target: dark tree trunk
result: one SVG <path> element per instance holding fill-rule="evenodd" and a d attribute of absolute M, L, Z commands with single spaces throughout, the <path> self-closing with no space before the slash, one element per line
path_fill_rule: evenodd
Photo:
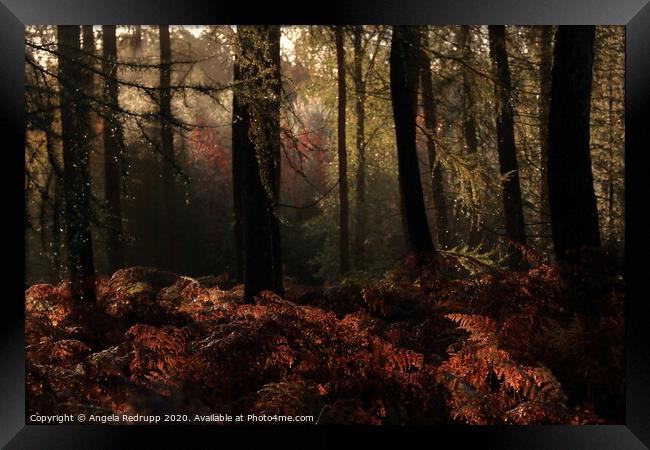
<path fill-rule="evenodd" d="M 525 230 L 514 133 L 513 109 L 511 104 L 512 92 L 506 45 L 505 25 L 489 26 L 490 54 L 497 79 L 495 83 L 496 117 L 499 162 L 503 193 L 503 201 L 506 230 L 506 236 L 509 241 L 509 264 L 512 269 L 526 269 L 528 264 L 518 246 L 526 244 Z"/>
<path fill-rule="evenodd" d="M 539 68 L 540 88 L 540 93 L 538 106 L 539 116 L 540 161 L 541 175 L 541 184 L 540 223 L 542 223 L 541 234 L 545 236 L 551 236 L 550 215 L 548 192 L 548 183 L 546 170 L 548 154 L 548 134 L 549 114 L 551 87 L 551 72 L 553 60 L 552 38 L 553 26 L 543 26 L 540 35 L 540 64 Z"/>
<path fill-rule="evenodd" d="M 463 65 L 461 71 L 463 94 L 463 131 L 466 149 L 469 154 L 476 154 L 478 150 L 478 144 L 476 128 L 476 121 L 474 107 L 474 98 L 472 90 L 471 75 L 467 67 Z M 467 25 L 462 25 L 460 29 L 460 40 L 461 54 L 463 59 L 467 64 L 471 54 L 470 39 L 470 27 Z"/>
<path fill-rule="evenodd" d="M 132 48 L 137 51 L 140 51 L 142 47 L 143 39 L 143 32 L 142 25 L 136 25 L 135 27 L 134 25 L 134 30 L 132 44 Z"/>
<path fill-rule="evenodd" d="M 339 186 L 339 234 L 340 256 L 340 271 L 342 275 L 346 274 L 349 270 L 350 266 L 349 247 L 349 207 L 347 173 L 346 125 L 346 81 L 345 54 L 343 28 L 342 26 L 336 26 L 335 31 L 335 36 L 338 82 L 338 164 Z"/>
<path fill-rule="evenodd" d="M 432 254 L 436 251 L 432 240 L 426 215 L 416 145 L 416 117 L 418 77 L 418 65 L 417 47 L 419 46 L 417 29 L 409 26 L 394 26 L 390 54 L 390 82 L 392 106 L 395 125 L 396 141 L 398 157 L 398 168 L 400 191 L 407 238 L 411 252 L 418 254 Z"/>
<path fill-rule="evenodd" d="M 235 157 L 232 162 L 240 164 L 238 179 L 241 184 L 235 187 L 235 195 L 240 191 L 241 224 L 243 247 L 245 298 L 250 301 L 263 290 L 271 290 L 283 296 L 282 269 L 279 222 L 277 212 L 280 178 L 280 116 L 281 94 L 280 49 L 280 26 L 240 26 L 237 31 L 239 50 L 237 69 L 235 73 L 235 83 L 242 87 L 235 92 L 239 124 L 234 125 L 233 145 Z"/>
<path fill-rule="evenodd" d="M 110 274 L 124 266 L 123 230 L 122 223 L 121 185 L 122 149 L 123 144 L 121 124 L 115 110 L 119 105 L 118 97 L 116 29 L 115 25 L 105 25 L 102 27 L 103 33 L 103 46 L 102 71 L 104 75 L 104 87 L 103 91 L 104 101 L 108 106 L 104 109 L 103 141 L 104 145 L 104 175 L 105 181 L 104 192 L 108 215 L 107 219 L 109 231 L 107 241 L 107 250 Z"/>
<path fill-rule="evenodd" d="M 594 191 L 589 142 L 590 138 L 590 102 L 592 82 L 593 50 L 595 26 L 559 26 L 556 32 L 549 118 L 549 139 L 547 172 L 549 189 L 549 197 L 555 253 L 557 260 L 571 263 L 575 262 L 582 247 L 600 247 L 600 237 L 597 207 Z"/>
<path fill-rule="evenodd" d="M 443 169 L 441 164 L 436 162 L 437 158 L 434 138 L 436 127 L 436 105 L 433 90 L 433 84 L 430 58 L 426 51 L 429 46 L 427 28 L 423 27 L 420 31 L 421 46 L 419 66 L 423 114 L 426 133 L 426 144 L 429 162 L 429 167 L 434 211 L 435 227 L 439 245 L 446 247 L 450 245 L 449 220 L 443 180 Z"/>
<path fill-rule="evenodd" d="M 613 247 L 616 241 L 616 236 L 614 232 L 614 188 L 615 174 L 613 169 L 614 159 L 614 138 L 613 134 L 614 130 L 613 103 L 614 99 L 613 90 L 613 72 L 610 68 L 608 72 L 608 182 L 607 221 L 607 234 L 606 241 Z"/>
<path fill-rule="evenodd" d="M 365 265 L 364 256 L 365 250 L 366 228 L 366 168 L 365 137 L 365 103 L 366 99 L 365 86 L 366 82 L 363 77 L 363 50 L 362 46 L 363 26 L 358 25 L 354 27 L 353 40 L 354 50 L 353 73 L 355 92 L 356 130 L 356 147 L 358 163 L 356 174 L 356 226 L 354 244 L 354 251 L 357 268 L 363 269 Z"/>
<path fill-rule="evenodd" d="M 52 218 L 52 242 L 51 247 L 54 250 L 53 259 L 54 270 L 57 276 L 62 280 L 65 276 L 65 261 L 63 261 L 60 250 L 61 248 L 61 241 L 62 219 L 65 219 L 62 214 L 62 204 L 64 204 L 64 194 L 62 190 L 62 182 L 58 179 L 54 179 L 53 211 Z"/>
<path fill-rule="evenodd" d="M 247 108 L 244 107 L 240 99 L 244 93 L 242 86 L 243 79 L 237 57 L 233 69 L 233 79 L 234 85 L 232 111 L 232 168 L 234 236 L 235 267 L 234 270 L 236 280 L 241 282 L 244 278 L 244 257 L 243 240 L 242 217 L 242 177 L 241 172 L 243 167 L 241 156 L 246 149 L 245 147 L 248 143 L 249 118 Z"/>
<path fill-rule="evenodd" d="M 63 154 L 63 188 L 66 231 L 65 236 L 67 250 L 69 275 L 75 297 L 82 301 L 95 301 L 94 282 L 95 273 L 91 230 L 91 198 L 89 168 L 89 157 L 88 136 L 89 132 L 87 94 L 87 84 L 83 82 L 88 79 L 88 73 L 80 67 L 85 63 L 80 47 L 80 26 L 57 26 L 57 37 L 59 57 L 58 72 L 61 85 L 60 91 L 61 127 Z"/>
<path fill-rule="evenodd" d="M 271 159 L 272 173 L 271 177 L 272 193 L 271 201 L 272 213 L 269 219 L 272 233 L 271 240 L 271 245 L 273 253 L 272 263 L 273 271 L 273 286 L 276 293 L 284 296 L 280 224 L 278 206 L 281 184 L 281 132 L 280 115 L 282 99 L 281 47 L 281 26 L 270 26 L 268 32 L 271 71 L 270 78 L 270 90 L 273 96 L 268 105 L 269 116 L 268 121 L 267 140 L 269 144 Z"/>
<path fill-rule="evenodd" d="M 462 90 L 462 104 L 463 136 L 466 152 L 470 155 L 474 157 L 478 154 L 478 143 L 476 119 L 475 100 L 473 92 L 472 73 L 465 64 L 461 68 Z M 471 64 L 471 41 L 470 26 L 466 25 L 461 25 L 458 42 L 461 57 L 465 63 Z M 480 227 L 480 223 L 473 223 L 471 219 L 468 224 L 469 230 L 468 245 L 472 247 L 481 245 L 482 234 Z"/>
<path fill-rule="evenodd" d="M 93 26 L 91 25 L 82 25 L 82 49 L 86 57 L 86 64 L 91 67 L 95 65 L 95 58 L 93 58 L 95 51 L 95 42 Z M 92 83 L 95 74 L 90 70 L 83 70 L 85 73 L 85 77 L 88 83 Z"/>
<path fill-rule="evenodd" d="M 173 119 L 171 107 L 171 71 L 172 61 L 169 25 L 159 25 L 160 63 L 160 82 L 159 109 L 161 124 L 161 146 L 160 150 L 162 162 L 163 217 L 163 242 L 161 242 L 164 266 L 171 271 L 175 255 L 175 210 L 174 206 L 175 192 L 175 179 L 174 175 L 175 167 L 174 140 L 172 123 Z"/>

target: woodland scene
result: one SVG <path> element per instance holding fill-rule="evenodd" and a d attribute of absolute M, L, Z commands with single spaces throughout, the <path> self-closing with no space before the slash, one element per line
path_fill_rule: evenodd
<path fill-rule="evenodd" d="M 26 146 L 25 151 L 25 269 L 26 421 L 35 414 L 186 415 L 190 418 L 214 414 L 303 417 L 305 425 L 514 424 L 618 424 L 624 422 L 625 51 L 624 26 L 536 26 L 246 25 L 228 26 L 42 25 L 25 27 Z"/>

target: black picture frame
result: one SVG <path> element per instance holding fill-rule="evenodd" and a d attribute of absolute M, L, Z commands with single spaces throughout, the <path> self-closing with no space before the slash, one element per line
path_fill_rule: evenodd
<path fill-rule="evenodd" d="M 276 427 L 259 427 L 252 434 L 243 427 L 149 426 L 25 425 L 24 342 L 24 289 L 20 282 L 18 262 L 24 259 L 24 242 L 15 238 L 25 233 L 19 228 L 25 201 L 19 194 L 20 174 L 18 170 L 24 150 L 24 26 L 36 24 L 255 24 L 268 23 L 291 24 L 530 24 L 601 24 L 626 26 L 626 237 L 626 416 L 624 425 L 600 426 L 538 426 L 478 427 L 458 426 L 399 429 L 402 438 L 415 436 L 434 446 L 474 444 L 483 448 L 514 449 L 643 449 L 650 445 L 650 339 L 643 273 L 647 264 L 648 219 L 644 217 L 644 168 L 641 159 L 650 142 L 650 126 L 646 124 L 650 95 L 650 3 L 646 0 L 506 0 L 496 2 L 473 0 L 397 0 L 344 2 L 329 0 L 323 4 L 306 2 L 299 4 L 272 2 L 260 5 L 249 2 L 226 2 L 219 0 L 103 0 L 0 0 L 0 120 L 3 169 L 0 173 L 3 184 L 4 259 L 8 264 L 0 273 L 0 286 L 5 286 L 0 315 L 0 445 L 11 449 L 34 448 L 120 448 L 134 446 L 135 438 L 151 447 L 175 445 L 180 448 L 192 447 L 197 431 L 209 434 L 210 447 L 225 445 L 224 434 L 236 434 L 240 446 L 261 435 L 280 440 Z M 331 428 L 311 427 L 320 442 L 332 437 Z M 390 427 L 360 430 L 372 438 L 383 437 Z"/>

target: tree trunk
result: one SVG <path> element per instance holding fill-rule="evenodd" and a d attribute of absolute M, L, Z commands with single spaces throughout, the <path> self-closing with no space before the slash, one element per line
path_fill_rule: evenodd
<path fill-rule="evenodd" d="M 462 101 L 463 135 L 466 152 L 473 157 L 476 157 L 478 150 L 478 143 L 476 119 L 475 101 L 473 91 L 472 74 L 466 65 L 462 65 L 461 69 L 462 87 L 463 96 Z M 470 64 L 471 56 L 471 43 L 470 26 L 466 25 L 460 26 L 459 40 L 458 38 L 461 57 L 466 64 Z M 481 244 L 482 234 L 480 227 L 480 223 L 474 223 L 470 219 L 469 226 L 468 246 L 472 247 L 476 247 Z"/>
<path fill-rule="evenodd" d="M 87 95 L 87 84 L 83 82 L 88 79 L 88 73 L 80 67 L 86 62 L 80 50 L 80 26 L 57 26 L 57 37 L 59 57 L 58 73 L 61 86 L 60 91 L 61 127 L 63 154 L 63 183 L 66 232 L 65 237 L 67 250 L 69 275 L 74 295 L 80 301 L 95 301 L 94 282 L 95 272 L 90 221 L 91 194 L 90 187 L 88 135 L 89 131 Z"/>
<path fill-rule="evenodd" d="M 466 149 L 469 154 L 476 154 L 478 150 L 478 144 L 476 128 L 476 121 L 474 107 L 474 98 L 472 90 L 471 75 L 467 67 L 463 65 L 461 71 L 463 94 L 463 131 Z M 462 25 L 460 31 L 460 44 L 463 61 L 467 63 L 471 55 L 470 38 L 470 27 L 467 25 Z"/>
<path fill-rule="evenodd" d="M 432 254 L 436 251 L 432 240 L 426 215 L 416 145 L 416 117 L 418 77 L 418 65 L 417 48 L 419 44 L 417 31 L 414 27 L 406 26 L 394 26 L 390 54 L 390 82 L 392 106 L 395 125 L 396 141 L 398 157 L 398 170 L 400 190 L 407 239 L 411 251 L 417 255 L 424 254 Z"/>
<path fill-rule="evenodd" d="M 59 279 L 63 279 L 65 276 L 65 262 L 62 258 L 61 251 L 61 241 L 62 219 L 66 220 L 62 213 L 64 201 L 64 195 L 61 180 L 55 178 L 54 183 L 54 188 L 52 222 L 52 242 L 51 249 L 53 249 L 53 264 L 56 275 Z"/>
<path fill-rule="evenodd" d="M 616 241 L 616 236 L 614 232 L 614 204 L 615 196 L 614 188 L 615 174 L 613 169 L 614 159 L 614 137 L 613 133 L 615 128 L 613 112 L 613 103 L 614 99 L 613 90 L 613 72 L 610 68 L 608 72 L 608 156 L 608 179 L 607 224 L 607 235 L 606 240 L 613 249 Z"/>
<path fill-rule="evenodd" d="M 174 140 L 172 124 L 173 120 L 171 105 L 171 68 L 172 62 L 169 25 L 159 25 L 160 63 L 160 86 L 159 109 L 161 124 L 161 146 L 163 205 L 163 242 L 161 242 L 164 266 L 168 269 L 173 270 L 173 262 L 175 258 L 175 210 L 174 206 L 175 192 L 175 180 L 174 173 L 175 167 Z"/>
<path fill-rule="evenodd" d="M 514 133 L 513 109 L 511 101 L 512 93 L 506 46 L 505 25 L 489 26 L 490 54 L 497 79 L 495 86 L 497 138 L 498 142 L 498 153 L 503 194 L 503 200 L 506 234 L 508 241 L 509 264 L 512 269 L 526 269 L 528 264 L 518 246 L 525 245 L 526 241 L 520 185 Z"/>
<path fill-rule="evenodd" d="M 540 65 L 539 69 L 540 87 L 540 93 L 538 106 L 539 116 L 540 161 L 541 175 L 541 197 L 540 212 L 541 234 L 545 236 L 551 236 L 550 215 L 548 193 L 548 183 L 546 170 L 548 154 L 548 132 L 549 116 L 551 81 L 551 72 L 553 59 L 552 40 L 553 26 L 543 26 L 540 35 Z"/>
<path fill-rule="evenodd" d="M 283 265 L 282 261 L 280 224 L 278 207 L 281 185 L 281 132 L 280 115 L 282 99 L 281 47 L 281 26 L 270 26 L 268 32 L 271 74 L 270 89 L 272 96 L 268 106 L 269 114 L 268 122 L 269 126 L 267 134 L 270 149 L 272 170 L 271 183 L 273 190 L 271 194 L 271 203 L 272 213 L 269 218 L 271 226 L 271 245 L 273 253 L 272 263 L 273 267 L 273 286 L 276 293 L 284 296 L 283 279 Z"/>
<path fill-rule="evenodd" d="M 241 173 L 243 166 L 241 156 L 244 151 L 247 151 L 245 147 L 248 141 L 249 116 L 247 110 L 243 105 L 240 99 L 243 94 L 243 88 L 241 84 L 243 80 L 239 63 L 237 62 L 239 58 L 236 59 L 233 69 L 233 81 L 234 85 L 233 92 L 232 117 L 232 172 L 233 194 L 234 243 L 235 261 L 235 280 L 243 282 L 244 276 L 244 257 L 243 240 L 242 217 L 242 177 Z"/>
<path fill-rule="evenodd" d="M 112 25 L 105 25 L 102 27 L 103 33 L 103 46 L 102 71 L 104 75 L 104 102 L 108 105 L 104 110 L 103 142 L 104 146 L 104 175 L 105 181 L 104 192 L 108 215 L 107 220 L 108 229 L 107 250 L 110 274 L 124 266 L 124 259 L 121 194 L 121 185 L 122 149 L 123 145 L 121 124 L 114 108 L 119 108 L 117 74 L 117 60 L 116 27 Z"/>
<path fill-rule="evenodd" d="M 366 82 L 363 77 L 363 51 L 362 46 L 363 26 L 357 25 L 354 28 L 353 40 L 354 50 L 353 74 L 355 90 L 356 134 L 356 147 L 358 163 L 356 174 L 356 225 L 354 245 L 354 252 L 356 260 L 356 265 L 358 269 L 363 269 L 365 265 L 364 256 L 365 250 L 366 228 L 366 164 L 365 141 L 365 103 L 366 99 L 365 86 Z"/>
<path fill-rule="evenodd" d="M 595 26 L 559 26 L 556 33 L 551 88 L 551 98 L 549 118 L 549 139 L 547 172 L 549 189 L 549 197 L 555 253 L 557 260 L 571 263 L 576 262 L 582 247 L 600 247 L 600 237 L 597 206 L 594 191 L 589 142 L 590 138 L 590 102 L 592 82 L 593 53 Z"/>
<path fill-rule="evenodd" d="M 263 290 L 271 290 L 283 296 L 280 232 L 277 209 L 280 181 L 280 115 L 281 93 L 280 50 L 280 26 L 239 26 L 237 34 L 239 44 L 238 69 L 235 73 L 235 84 L 240 84 L 241 88 L 235 91 L 237 108 L 240 113 L 233 137 L 234 158 L 232 163 L 239 163 L 238 179 L 241 184 L 235 188 L 235 193 L 241 192 L 241 224 L 243 248 L 245 299 L 250 302 Z"/>
<path fill-rule="evenodd" d="M 426 144 L 429 162 L 430 177 L 434 210 L 435 230 L 437 234 L 439 245 L 446 247 L 450 245 L 449 221 L 443 181 L 443 169 L 441 164 L 436 162 L 437 158 L 434 138 L 436 127 L 436 105 L 433 90 L 433 83 L 431 69 L 431 61 L 429 56 L 426 52 L 429 46 L 427 27 L 425 26 L 420 31 L 421 47 L 419 64 L 422 104 L 426 134 Z"/>
<path fill-rule="evenodd" d="M 341 275 L 345 275 L 349 270 L 350 265 L 349 248 L 349 207 L 347 173 L 346 125 L 346 86 L 345 55 L 343 26 L 336 26 L 335 31 L 335 36 L 338 82 L 338 164 L 339 186 L 339 229 L 340 261 L 340 269 Z"/>

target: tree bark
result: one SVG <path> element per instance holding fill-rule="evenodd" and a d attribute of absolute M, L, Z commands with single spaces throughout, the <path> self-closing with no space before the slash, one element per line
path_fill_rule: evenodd
<path fill-rule="evenodd" d="M 556 33 L 552 74 L 549 120 L 549 139 L 547 175 L 554 247 L 556 260 L 571 263 L 577 262 L 582 247 L 600 247 L 600 235 L 596 200 L 594 191 L 590 152 L 590 106 L 595 30 L 595 26 L 559 26 Z"/>
<path fill-rule="evenodd" d="M 476 119 L 475 101 L 473 92 L 472 73 L 465 64 L 461 68 L 462 90 L 463 94 L 462 103 L 463 136 L 466 151 L 469 156 L 476 157 L 478 150 L 478 141 Z M 466 64 L 470 64 L 472 52 L 471 47 L 471 27 L 463 24 L 460 28 L 458 43 L 461 57 Z M 476 247 L 480 245 L 483 236 L 480 227 L 480 223 L 474 223 L 469 219 L 469 228 L 468 245 L 471 247 Z"/>
<path fill-rule="evenodd" d="M 509 241 L 508 248 L 509 264 L 512 269 L 526 269 L 528 265 L 519 247 L 526 244 L 525 230 L 514 133 L 513 107 L 511 102 L 512 92 L 506 45 L 505 25 L 489 26 L 490 54 L 497 80 L 495 84 L 496 114 L 496 120 L 498 147 L 498 153 L 503 194 L 503 202 L 506 231 L 506 236 Z"/>
<path fill-rule="evenodd" d="M 232 172 L 233 194 L 233 215 L 234 223 L 233 227 L 234 237 L 235 265 L 234 271 L 236 280 L 243 282 L 244 276 L 244 256 L 243 239 L 242 216 L 243 207 L 242 202 L 242 173 L 243 163 L 241 158 L 242 152 L 247 150 L 245 147 L 248 140 L 249 116 L 246 108 L 244 108 L 241 100 L 242 94 L 242 85 L 243 80 L 240 65 L 237 60 L 241 58 L 237 57 L 233 69 L 233 81 L 234 85 L 232 111 Z"/>
<path fill-rule="evenodd" d="M 235 93 L 240 123 L 234 126 L 236 132 L 233 136 L 234 163 L 239 163 L 238 179 L 241 184 L 235 187 L 235 193 L 240 192 L 241 223 L 243 250 L 244 297 L 249 302 L 263 290 L 271 290 L 283 296 L 280 232 L 277 210 L 280 182 L 280 111 L 281 99 L 280 26 L 239 26 L 237 33 L 239 48 L 237 70 L 235 74 L 235 83 L 241 86 Z"/>
<path fill-rule="evenodd" d="M 419 29 L 421 45 L 419 53 L 419 64 L 422 104 L 424 119 L 424 124 L 426 132 L 426 145 L 429 163 L 430 178 L 434 211 L 435 229 L 439 245 L 446 247 L 451 244 L 449 228 L 448 210 L 445 195 L 442 164 L 436 162 L 437 158 L 434 138 L 436 127 L 436 107 L 431 69 L 431 60 L 426 51 L 430 45 L 426 26 Z"/>
<path fill-rule="evenodd" d="M 461 70 L 461 74 L 463 91 L 463 131 L 466 149 L 469 154 L 476 154 L 478 150 L 478 143 L 476 129 L 476 121 L 474 107 L 474 98 L 472 90 L 471 75 L 467 67 L 463 65 Z M 467 25 L 462 25 L 460 29 L 460 43 L 462 58 L 467 63 L 471 55 L 470 38 L 470 27 Z"/>
<path fill-rule="evenodd" d="M 163 264 L 168 269 L 173 270 L 173 262 L 175 258 L 175 210 L 174 206 L 175 192 L 175 180 L 174 173 L 175 167 L 174 140 L 172 124 L 173 120 L 171 105 L 171 69 L 172 61 L 169 25 L 159 25 L 160 65 L 160 84 L 159 109 L 161 124 L 161 147 L 163 204 L 163 240 L 162 244 Z"/>
<path fill-rule="evenodd" d="M 349 206 L 347 172 L 346 126 L 346 83 L 345 50 L 344 43 L 343 26 L 336 26 L 335 31 L 335 39 L 337 66 L 338 98 L 338 164 L 339 186 L 339 235 L 340 257 L 340 269 L 341 275 L 345 275 L 349 270 L 350 266 L 349 247 Z"/>
<path fill-rule="evenodd" d="M 365 111 L 366 91 L 365 93 L 366 81 L 363 77 L 363 50 L 362 46 L 363 26 L 357 25 L 354 28 L 353 39 L 354 50 L 353 73 L 355 92 L 356 130 L 356 148 L 358 161 L 356 175 L 356 226 L 354 244 L 354 251 L 357 268 L 363 269 L 365 265 L 364 256 L 365 250 L 366 228 L 366 168 L 365 135 Z"/>
<path fill-rule="evenodd" d="M 542 235 L 547 236 L 551 236 L 550 215 L 548 192 L 548 183 L 546 170 L 548 154 L 548 134 L 549 114 L 551 87 L 551 73 L 553 58 L 552 40 L 553 26 L 543 26 L 540 33 L 540 64 L 539 68 L 540 88 L 540 93 L 538 105 L 539 117 L 539 133 L 540 145 L 541 191 L 540 219 Z"/>
<path fill-rule="evenodd" d="M 614 207 L 615 193 L 614 188 L 615 174 L 613 169 L 614 159 L 614 130 L 615 126 L 614 122 L 613 107 L 614 96 L 613 91 L 613 72 L 610 67 L 608 74 L 608 78 L 607 82 L 608 86 L 608 162 L 607 205 L 607 233 L 605 239 L 612 248 L 616 241 L 616 236 L 614 232 Z"/>
<path fill-rule="evenodd" d="M 57 37 L 59 58 L 58 73 L 61 86 L 60 91 L 61 127 L 63 154 L 63 186 L 66 232 L 65 236 L 67 251 L 69 275 L 74 295 L 78 300 L 91 302 L 95 300 L 94 283 L 95 271 L 91 231 L 89 158 L 88 135 L 89 134 L 87 88 L 88 72 L 81 67 L 85 62 L 80 47 L 80 26 L 57 26 Z"/>
<path fill-rule="evenodd" d="M 434 254 L 436 251 L 432 240 L 426 215 L 416 145 L 416 119 L 418 76 L 418 65 L 417 48 L 419 44 L 417 29 L 410 26 L 394 26 L 390 54 L 390 82 L 392 106 L 394 118 L 398 159 L 398 170 L 400 190 L 407 240 L 411 251 L 417 255 L 426 254 Z"/>
<path fill-rule="evenodd" d="M 116 29 L 115 25 L 104 25 L 102 28 L 103 32 L 102 69 L 104 76 L 103 96 L 105 104 L 103 119 L 104 123 L 103 132 L 104 154 L 104 177 L 105 181 L 104 192 L 108 216 L 107 220 L 109 229 L 107 243 L 107 250 L 110 274 L 124 266 L 124 259 L 122 215 L 121 192 L 122 179 L 121 175 L 123 142 L 121 124 L 114 109 L 119 107 L 117 75 L 117 58 Z"/>

